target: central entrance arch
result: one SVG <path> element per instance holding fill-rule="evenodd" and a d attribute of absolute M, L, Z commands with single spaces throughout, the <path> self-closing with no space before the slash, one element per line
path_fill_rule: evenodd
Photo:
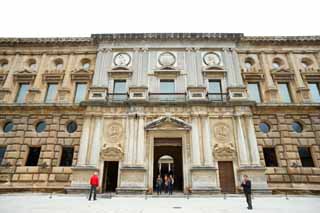
<path fill-rule="evenodd" d="M 156 177 L 160 174 L 163 179 L 165 175 L 173 175 L 174 179 L 174 191 L 183 191 L 183 178 L 182 143 L 182 138 L 154 138 L 154 161 L 153 169 L 154 167 L 153 176 L 154 182 L 153 186 L 155 186 Z"/>

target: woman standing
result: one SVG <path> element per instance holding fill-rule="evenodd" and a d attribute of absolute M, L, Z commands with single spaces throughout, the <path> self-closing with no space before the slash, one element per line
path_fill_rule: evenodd
<path fill-rule="evenodd" d="M 157 195 L 160 195 L 161 193 L 162 185 L 163 181 L 160 175 L 161 174 L 159 174 L 156 181 L 156 185 Z"/>
<path fill-rule="evenodd" d="M 174 179 L 172 175 L 170 175 L 169 180 L 169 195 L 172 195 L 173 191 L 174 183 Z"/>
<path fill-rule="evenodd" d="M 165 173 L 164 180 L 164 187 L 165 193 L 168 193 L 168 191 L 169 179 L 167 175 Z"/>

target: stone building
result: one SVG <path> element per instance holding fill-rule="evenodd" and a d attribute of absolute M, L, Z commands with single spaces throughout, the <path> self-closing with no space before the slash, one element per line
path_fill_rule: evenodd
<path fill-rule="evenodd" d="M 311 192 L 320 190 L 320 49 L 320 37 L 247 37 L 242 34 L 95 34 L 87 38 L 46 38 L 32 39 L 0 38 L 0 191 L 28 190 L 63 191 L 69 192 L 87 189 L 90 175 L 95 171 L 99 171 L 102 192 L 113 191 L 120 193 L 152 193 L 156 175 L 172 174 L 175 179 L 175 190 L 187 193 L 239 193 L 242 175 L 247 173 L 253 181 L 253 190 L 258 192 L 295 191 Z"/>

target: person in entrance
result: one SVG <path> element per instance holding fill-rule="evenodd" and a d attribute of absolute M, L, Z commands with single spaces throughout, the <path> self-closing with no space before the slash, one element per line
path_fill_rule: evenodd
<path fill-rule="evenodd" d="M 251 181 L 249 180 L 247 175 L 244 175 L 243 178 L 243 180 L 241 185 L 243 188 L 244 193 L 246 197 L 246 201 L 248 205 L 248 207 L 247 208 L 251 210 L 252 208 L 253 210 L 252 206 L 251 193 Z"/>
<path fill-rule="evenodd" d="M 160 175 L 161 174 L 159 174 L 156 181 L 156 186 L 157 194 L 160 195 L 161 194 L 162 186 L 163 181 Z"/>
<path fill-rule="evenodd" d="M 172 175 L 170 175 L 169 178 L 169 186 L 168 184 L 169 191 L 169 195 L 172 195 L 174 186 L 174 179 Z"/>
<path fill-rule="evenodd" d="M 96 192 L 99 185 L 99 179 L 98 174 L 97 172 L 93 172 L 95 173 L 91 176 L 90 181 L 91 188 L 90 189 L 89 201 L 91 200 L 92 194 L 93 192 L 93 200 L 96 200 Z"/>

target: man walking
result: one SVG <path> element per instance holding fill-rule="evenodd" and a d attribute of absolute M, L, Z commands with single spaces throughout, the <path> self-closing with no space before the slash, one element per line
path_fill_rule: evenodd
<path fill-rule="evenodd" d="M 89 201 L 91 200 L 92 194 L 93 192 L 93 200 L 96 200 L 96 192 L 97 188 L 99 185 L 99 179 L 98 174 L 97 172 L 93 172 L 95 173 L 91 176 L 90 181 L 91 188 L 90 189 Z"/>
<path fill-rule="evenodd" d="M 241 185 L 243 188 L 244 193 L 246 197 L 246 199 L 248 206 L 247 208 L 251 210 L 252 210 L 252 206 L 251 193 L 251 181 L 249 180 L 247 175 L 245 175 L 244 174 L 242 183 Z"/>

